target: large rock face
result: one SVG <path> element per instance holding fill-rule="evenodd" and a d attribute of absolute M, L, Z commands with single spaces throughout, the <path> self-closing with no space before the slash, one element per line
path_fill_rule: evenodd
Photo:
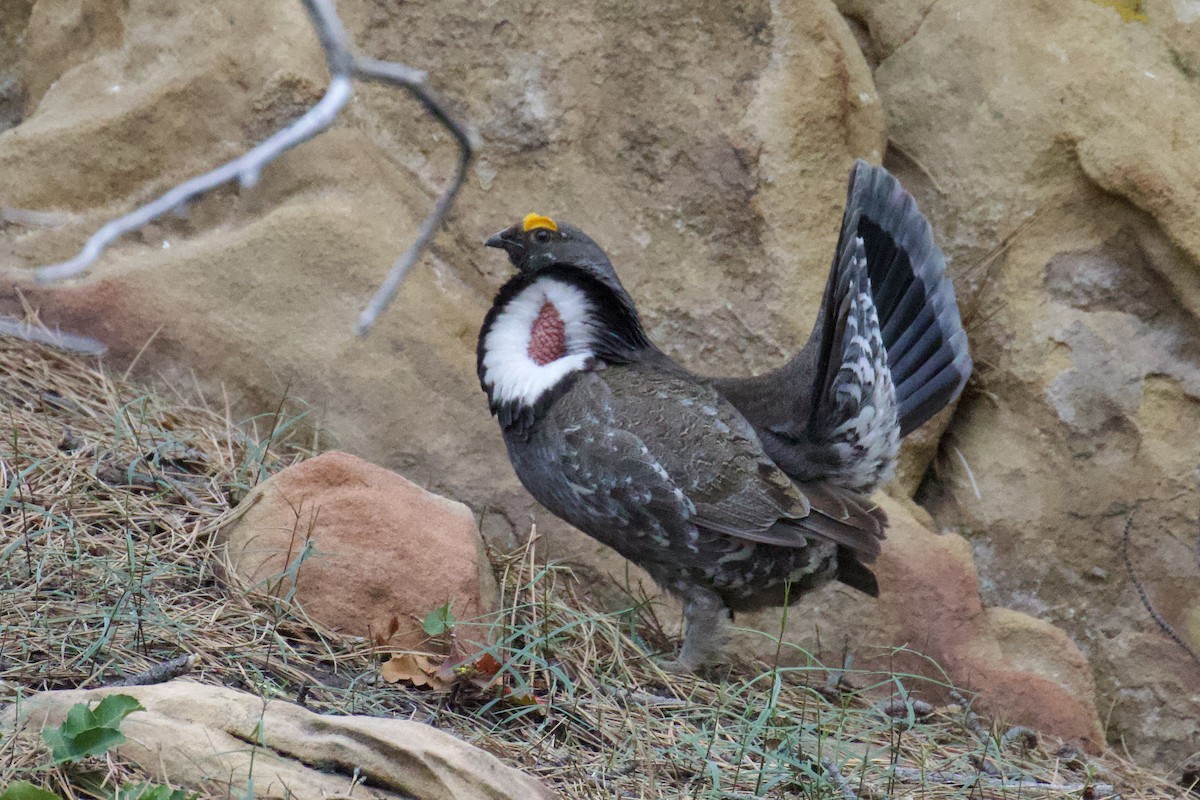
<path fill-rule="evenodd" d="M 1200 390 L 1200 178 L 1200 10 L 1187 0 L 1148 0 L 1141 15 L 1079 0 L 1014 9 L 959 0 L 841 1 L 785 3 L 658 3 L 633 14 L 622 4 L 445 1 L 428 5 L 346 0 L 338 5 L 362 50 L 429 70 L 436 87 L 478 131 L 483 147 L 449 225 L 403 287 L 398 305 L 366 341 L 348 333 L 358 308 L 411 235 L 453 166 L 453 146 L 406 96 L 365 86 L 340 125 L 269 167 L 255 190 L 227 189 L 119 244 L 76 286 L 30 287 L 26 268 L 68 257 L 101 222 L 246 148 L 320 96 L 325 68 L 299 2 L 186 4 L 128 0 L 16 0 L 0 8 L 0 266 L 12 272 L 0 291 L 0 312 L 21 309 L 13 283 L 46 320 L 107 341 L 116 360 L 151 374 L 224 386 L 244 410 L 271 409 L 290 385 L 346 448 L 478 509 L 487 535 L 502 544 L 524 535 L 533 506 L 516 483 L 474 377 L 473 339 L 507 263 L 480 240 L 532 209 L 578 223 L 606 245 L 644 311 L 652 337 L 690 366 L 719 373 L 758 370 L 781 361 L 806 335 L 834 243 L 851 157 L 883 158 L 916 194 L 950 256 L 981 373 L 951 425 L 951 437 L 919 495 L 942 527 L 955 526 L 973 545 L 984 601 L 1056 623 L 1091 659 L 1108 734 L 1141 756 L 1171 763 L 1197 749 L 1200 668 L 1161 636 L 1139 606 L 1116 547 L 1125 513 L 1139 503 L 1130 555 L 1160 611 L 1194 647 L 1200 646 L 1200 569 L 1193 555 Z M 973 577 L 955 594 L 986 652 L 1087 695 L 1069 644 L 1027 617 L 969 607 Z M 899 631 L 901 607 L 830 590 L 788 621 L 800 639 L 832 629 Z M 617 565 L 599 546 L 540 514 L 539 527 L 550 553 L 598 566 Z M 897 493 L 914 491 L 935 449 L 931 437 L 908 459 Z M 920 556 L 892 547 L 896 576 L 916 575 Z M 1054 665 L 1036 658 L 1046 648 L 1062 649 Z M 927 640 L 955 643 L 944 629 Z"/>
<path fill-rule="evenodd" d="M 1045 4 L 1014 14 L 992 5 L 948 0 L 937 3 L 846 3 L 880 61 L 875 77 L 887 114 L 889 136 L 910 159 L 892 159 L 905 181 L 919 193 L 955 265 L 980 267 L 957 272 L 980 377 L 977 395 L 961 405 L 939 484 L 921 497 L 942 525 L 954 525 L 973 542 L 987 602 L 1034 614 L 1064 628 L 1090 657 L 1109 734 L 1143 758 L 1180 759 L 1200 746 L 1200 665 L 1163 636 L 1142 607 L 1119 553 L 1123 525 L 1133 512 L 1129 557 L 1157 610 L 1195 650 L 1200 650 L 1200 564 L 1197 557 L 1197 479 L 1200 475 L 1200 179 L 1194 167 L 1200 159 L 1200 7 L 1193 3 L 1146 3 L 1142 20 L 1085 2 Z M 910 11 L 918 5 L 923 14 L 914 28 Z M 962 467 L 969 464 L 979 494 Z"/>

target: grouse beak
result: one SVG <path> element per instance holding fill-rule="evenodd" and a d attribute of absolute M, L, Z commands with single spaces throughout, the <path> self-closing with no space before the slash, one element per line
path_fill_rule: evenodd
<path fill-rule="evenodd" d="M 485 246 L 504 250 L 508 255 L 511 263 L 515 266 L 519 265 L 520 260 L 526 248 L 520 239 L 522 232 L 521 226 L 517 224 L 505 229 L 489 237 L 485 242 Z"/>

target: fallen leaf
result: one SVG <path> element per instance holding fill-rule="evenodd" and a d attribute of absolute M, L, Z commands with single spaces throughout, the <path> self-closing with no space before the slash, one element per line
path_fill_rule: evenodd
<path fill-rule="evenodd" d="M 466 680 L 482 688 L 486 688 L 495 680 L 501 669 L 502 665 L 490 652 L 483 651 L 457 659 L 449 659 L 436 671 L 439 678 L 450 683 L 462 680 Z"/>
<path fill-rule="evenodd" d="M 399 630 L 400 624 L 398 617 L 394 614 L 390 619 L 386 635 L 379 633 L 374 634 L 374 640 L 377 646 L 383 647 L 396 633 Z"/>
<path fill-rule="evenodd" d="M 547 707 L 544 699 L 534 694 L 532 688 L 526 687 L 519 689 L 509 689 L 505 686 L 505 693 L 501 695 L 505 701 L 514 705 L 534 707 L 544 716 L 547 712 Z"/>
<path fill-rule="evenodd" d="M 529 707 L 543 715 L 548 711 L 544 699 L 536 695 L 531 687 L 513 688 L 505 682 L 500 674 L 502 665 L 491 652 L 483 651 L 455 659 L 448 659 L 437 671 L 437 677 L 449 683 L 469 683 L 481 690 L 493 692 L 507 704 Z"/>
<path fill-rule="evenodd" d="M 381 675 L 387 683 L 407 682 L 416 687 L 428 687 L 435 690 L 446 689 L 454 683 L 454 679 L 446 680 L 440 677 L 440 670 L 429 657 L 420 654 L 408 653 L 397 653 L 381 666 Z"/>

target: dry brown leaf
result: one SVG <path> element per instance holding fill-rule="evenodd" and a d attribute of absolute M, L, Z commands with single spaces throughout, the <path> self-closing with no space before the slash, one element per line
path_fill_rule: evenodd
<path fill-rule="evenodd" d="M 500 676 L 502 665 L 492 653 L 485 651 L 455 659 L 449 659 L 437 669 L 436 677 L 447 682 L 447 686 L 458 682 L 471 684 L 481 690 L 492 691 L 507 703 L 513 705 L 532 707 L 542 714 L 546 714 L 546 705 L 544 700 L 536 695 L 531 687 L 515 688 L 508 685 Z"/>
<path fill-rule="evenodd" d="M 547 705 L 544 699 L 536 695 L 530 687 L 526 687 L 518 689 L 509 689 L 505 687 L 506 692 L 502 696 L 505 701 L 512 705 L 532 707 L 539 713 L 544 716 L 547 712 Z"/>
<path fill-rule="evenodd" d="M 468 680 L 480 688 L 487 688 L 496 678 L 502 666 L 498 660 L 489 652 L 481 652 L 456 659 L 452 657 L 439 667 L 437 671 L 438 677 L 449 684 L 462 680 Z"/>
<path fill-rule="evenodd" d="M 374 640 L 377 646 L 383 647 L 399 630 L 400 624 L 398 617 L 394 614 L 390 619 L 386 635 L 379 633 L 374 634 Z"/>
<path fill-rule="evenodd" d="M 441 678 L 438 666 L 427 656 L 411 653 L 397 653 L 381 666 L 381 675 L 387 683 L 407 682 L 415 687 L 428 687 L 435 690 L 447 689 L 454 681 L 447 681 Z"/>

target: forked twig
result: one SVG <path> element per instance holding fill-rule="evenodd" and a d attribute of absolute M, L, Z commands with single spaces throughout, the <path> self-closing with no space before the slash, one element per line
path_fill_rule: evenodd
<path fill-rule="evenodd" d="M 395 263 L 368 305 L 359 316 L 355 331 L 363 336 L 393 300 L 401 282 L 424 248 L 449 210 L 466 177 L 466 172 L 473 154 L 473 149 L 468 132 L 451 117 L 430 92 L 424 81 L 404 81 L 397 69 L 408 70 L 403 65 L 374 59 L 361 59 L 356 62 L 355 74 L 362 79 L 390 83 L 399 83 L 417 98 L 428 111 L 452 133 L 459 147 L 459 157 L 453 181 L 438 200 L 433 210 L 423 223 L 416 239 Z M 308 2 L 325 2 L 325 0 L 304 0 Z"/>
<path fill-rule="evenodd" d="M 330 127 L 353 94 L 353 79 L 373 81 L 398 86 L 410 92 L 453 136 L 460 150 L 454 178 L 422 225 L 414 242 L 398 259 L 359 318 L 355 330 L 360 335 L 365 334 L 394 298 L 400 283 L 424 249 L 449 210 L 464 180 L 473 152 L 470 136 L 429 91 L 426 74 L 399 63 L 356 57 L 332 0 L 302 0 L 315 28 L 331 74 L 330 83 L 321 99 L 306 113 L 241 156 L 177 186 L 156 199 L 104 225 L 90 237 L 78 255 L 67 261 L 37 268 L 34 279 L 42 283 L 77 277 L 90 267 L 116 239 L 167 213 L 185 207 L 194 198 L 235 179 L 245 188 L 256 185 L 263 167 L 290 149 Z"/>

